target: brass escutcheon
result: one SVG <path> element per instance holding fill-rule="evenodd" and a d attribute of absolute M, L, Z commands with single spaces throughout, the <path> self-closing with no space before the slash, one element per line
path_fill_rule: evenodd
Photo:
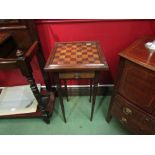
<path fill-rule="evenodd" d="M 127 123 L 127 119 L 124 117 L 122 117 L 120 121 L 123 123 Z"/>
<path fill-rule="evenodd" d="M 126 107 L 123 108 L 123 113 L 127 115 L 132 115 L 132 110 L 130 108 Z"/>
<path fill-rule="evenodd" d="M 75 78 L 79 78 L 80 77 L 79 73 L 75 73 Z"/>

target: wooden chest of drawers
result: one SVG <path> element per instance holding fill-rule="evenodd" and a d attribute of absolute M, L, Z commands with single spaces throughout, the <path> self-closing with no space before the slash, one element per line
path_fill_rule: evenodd
<path fill-rule="evenodd" d="M 155 134 L 155 53 L 152 53 L 145 48 L 145 43 L 151 41 L 155 40 L 155 36 L 146 36 L 136 41 L 129 47 L 120 53 L 120 59 L 118 75 L 115 85 L 115 87 L 111 102 L 109 108 L 107 119 L 108 123 L 111 119 L 113 115 L 114 116 L 119 119 L 122 124 L 135 134 Z"/>

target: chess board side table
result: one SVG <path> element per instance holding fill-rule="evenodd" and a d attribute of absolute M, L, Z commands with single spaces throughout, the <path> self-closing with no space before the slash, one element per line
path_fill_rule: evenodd
<path fill-rule="evenodd" d="M 49 72 L 53 72 L 54 74 L 57 87 L 58 95 L 59 95 L 60 103 L 65 123 L 66 121 L 65 113 L 62 94 L 61 84 L 61 80 L 65 80 L 65 88 L 67 91 L 66 80 L 69 79 L 91 79 L 91 84 L 93 81 L 93 89 L 94 90 L 90 89 L 90 101 L 91 99 L 91 91 L 92 93 L 92 100 L 91 117 L 90 119 L 92 122 L 95 105 L 96 96 L 98 83 L 98 76 L 100 71 L 103 70 L 108 70 L 108 66 L 104 56 L 101 48 L 99 42 L 91 41 L 77 41 L 73 42 L 59 42 L 55 43 L 55 46 L 49 57 L 45 66 L 44 69 Z M 89 88 L 92 88 L 92 84 L 90 85 L 91 87 Z"/>

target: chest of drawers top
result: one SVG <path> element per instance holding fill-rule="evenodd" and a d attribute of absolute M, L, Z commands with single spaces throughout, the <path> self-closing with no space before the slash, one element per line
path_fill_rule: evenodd
<path fill-rule="evenodd" d="M 145 43 L 154 41 L 155 40 L 155 36 L 145 36 L 137 40 L 133 43 L 127 48 L 118 54 L 120 55 L 120 56 L 129 60 L 144 67 L 149 69 L 153 71 L 155 71 L 155 52 L 151 52 L 145 47 Z"/>

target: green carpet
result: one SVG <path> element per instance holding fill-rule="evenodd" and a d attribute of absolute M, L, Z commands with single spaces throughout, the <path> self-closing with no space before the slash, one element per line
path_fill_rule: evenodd
<path fill-rule="evenodd" d="M 53 116 L 51 119 L 51 123 L 49 125 L 45 124 L 42 120 L 37 118 L 27 119 L 0 119 L 0 134 L 3 135 L 108 135 L 117 135 L 130 134 L 126 129 L 122 127 L 120 123 L 119 123 L 114 117 L 110 123 L 105 122 L 105 118 L 110 100 L 109 96 L 103 97 L 105 96 L 97 96 L 95 109 L 93 121 L 91 123 L 90 118 L 91 105 L 88 100 L 90 98 L 87 96 L 76 96 L 72 97 L 69 97 L 69 102 L 67 102 L 64 98 L 65 104 L 64 102 L 65 108 L 67 121 L 66 125 L 63 120 L 59 102 L 57 98 L 54 111 Z"/>

